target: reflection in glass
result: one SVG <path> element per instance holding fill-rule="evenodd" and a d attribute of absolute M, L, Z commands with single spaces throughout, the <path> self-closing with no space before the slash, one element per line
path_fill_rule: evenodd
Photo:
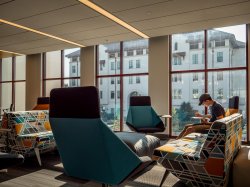
<path fill-rule="evenodd" d="M 225 68 L 238 67 L 242 67 L 246 66 L 246 26 L 244 25 L 240 25 L 236 26 L 226 27 L 221 28 L 217 28 L 212 30 L 208 30 L 208 37 L 207 41 L 208 53 L 207 51 L 208 57 L 208 68 Z"/>
<path fill-rule="evenodd" d="M 129 129 L 126 124 L 126 118 L 128 113 L 130 98 L 132 96 L 147 96 L 148 94 L 148 75 L 144 75 L 146 76 L 127 76 L 123 78 L 123 86 L 124 84 L 123 93 L 123 116 L 124 114 L 123 123 L 123 130 L 125 131 L 129 131 Z M 140 78 L 140 83 L 136 83 L 136 79 L 137 79 Z M 132 79 L 133 81 L 134 79 L 133 84 L 130 84 L 130 80 Z"/>
<path fill-rule="evenodd" d="M 223 105 L 224 108 L 227 109 L 229 104 L 229 98 L 233 96 L 239 96 L 239 107 L 240 113 L 244 114 L 243 115 L 244 125 L 243 136 L 243 140 L 246 140 L 246 124 L 247 120 L 246 107 L 246 99 L 247 95 L 246 84 L 246 70 L 231 70 L 233 71 L 213 72 L 208 73 L 208 90 L 212 97 Z M 217 75 L 222 76 L 223 74 L 223 80 L 220 76 L 219 79 Z"/>
<path fill-rule="evenodd" d="M 73 49 L 68 49 L 64 50 L 64 77 L 79 77 L 80 75 L 80 48 L 75 48 Z"/>
<path fill-rule="evenodd" d="M 198 106 L 199 101 L 198 99 L 201 94 L 204 93 L 204 73 L 175 73 L 177 74 L 172 74 L 172 135 L 178 135 L 182 130 L 186 124 L 197 122 L 198 121 L 194 121 L 191 117 L 193 117 L 195 112 L 199 111 L 200 113 L 204 113 L 204 107 L 200 106 Z"/>
<path fill-rule="evenodd" d="M 24 82 L 16 82 L 15 85 L 15 111 L 24 111 L 25 109 L 25 98 L 26 100 L 25 94 L 26 88 L 25 90 L 26 86 L 26 83 Z"/>
<path fill-rule="evenodd" d="M 112 83 L 111 85 L 111 78 L 100 78 L 98 79 L 98 83 L 100 102 L 100 106 L 101 116 L 102 120 L 114 130 L 119 131 L 120 129 L 120 95 L 116 95 L 119 94 L 120 94 L 120 84 L 117 84 L 117 81 L 118 77 L 111 77 L 115 80 L 113 85 Z"/>

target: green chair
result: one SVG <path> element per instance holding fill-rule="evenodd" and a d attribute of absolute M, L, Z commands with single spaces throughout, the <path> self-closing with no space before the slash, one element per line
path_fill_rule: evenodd
<path fill-rule="evenodd" d="M 60 88 L 52 90 L 50 96 L 50 122 L 59 153 L 64 167 L 65 173 L 70 176 L 88 180 L 100 182 L 104 185 L 118 185 L 134 174 L 137 173 L 150 164 L 153 161 L 148 157 L 139 157 L 123 142 L 115 135 L 112 131 L 100 118 L 98 89 L 94 87 L 75 87 L 73 88 Z"/>
<path fill-rule="evenodd" d="M 147 133 L 162 132 L 165 130 L 165 126 L 161 119 L 160 118 L 156 113 L 152 107 L 151 104 L 151 100 L 149 96 L 134 96 L 130 97 L 130 105 L 126 121 L 126 123 L 131 130 L 138 132 Z"/>

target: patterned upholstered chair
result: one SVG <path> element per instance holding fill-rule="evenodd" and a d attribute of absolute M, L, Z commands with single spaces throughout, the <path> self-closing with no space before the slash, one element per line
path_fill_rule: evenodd
<path fill-rule="evenodd" d="M 31 110 L 49 110 L 49 97 L 38 97 L 37 100 L 37 105 Z"/>
<path fill-rule="evenodd" d="M 228 181 L 229 172 L 233 161 L 241 145 L 242 133 L 242 114 L 236 113 L 214 122 L 211 126 L 207 135 L 198 136 L 194 139 L 189 139 L 185 137 L 166 144 L 156 149 L 154 153 L 155 159 L 166 168 L 166 170 L 161 184 L 163 183 L 169 172 L 170 172 L 179 178 L 185 183 L 190 186 L 226 186 Z"/>
<path fill-rule="evenodd" d="M 152 107 L 151 104 L 151 100 L 149 96 L 131 96 L 130 99 L 130 105 L 126 121 L 126 123 L 130 129 L 137 132 L 150 133 L 158 132 L 162 132 L 165 130 L 165 126 L 161 119 L 160 118 L 156 113 Z"/>
<path fill-rule="evenodd" d="M 41 165 L 40 153 L 46 152 L 55 149 L 55 143 L 53 135 L 51 129 L 48 117 L 48 111 L 21 111 L 19 112 L 8 112 L 4 114 L 2 125 L 2 129 L 7 129 L 8 131 L 6 136 L 2 137 L 6 143 L 5 151 L 14 154 L 20 154 L 25 157 L 29 157 L 35 155 L 36 155 L 39 163 Z"/>
<path fill-rule="evenodd" d="M 153 161 L 148 157 L 139 157 L 122 141 L 111 130 L 100 118 L 100 109 L 98 91 L 96 87 L 88 87 L 60 88 L 51 90 L 50 98 L 50 111 L 49 113 L 52 130 L 56 141 L 57 146 L 64 168 L 65 173 L 70 176 L 99 182 L 103 184 L 103 187 L 106 184 L 116 185 L 121 183 L 135 173 L 136 173 Z"/>

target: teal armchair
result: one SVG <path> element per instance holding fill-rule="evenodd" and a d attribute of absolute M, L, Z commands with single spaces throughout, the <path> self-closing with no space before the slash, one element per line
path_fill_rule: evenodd
<path fill-rule="evenodd" d="M 153 161 L 147 157 L 138 157 L 126 144 L 122 142 L 100 118 L 98 90 L 94 87 L 76 87 L 74 88 L 61 88 L 52 90 L 50 96 L 50 121 L 52 129 L 57 146 L 64 168 L 66 174 L 73 177 L 100 182 L 105 185 L 116 185 L 121 183 L 130 177 L 134 173 L 136 173 Z"/>
<path fill-rule="evenodd" d="M 134 96 L 130 97 L 130 105 L 126 121 L 126 123 L 131 130 L 138 132 L 147 133 L 162 132 L 165 130 L 165 126 L 161 119 L 160 118 L 156 113 L 152 107 L 151 104 L 151 100 L 149 96 Z"/>

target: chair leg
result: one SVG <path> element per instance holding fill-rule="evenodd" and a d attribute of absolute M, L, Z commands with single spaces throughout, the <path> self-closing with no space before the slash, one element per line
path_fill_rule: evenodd
<path fill-rule="evenodd" d="M 41 160 L 39 150 L 38 148 L 34 148 L 35 153 L 40 166 L 42 165 L 41 162 Z"/>
<path fill-rule="evenodd" d="M 170 172 L 166 169 L 161 181 L 161 182 L 159 187 L 163 187 L 162 186 Z"/>

